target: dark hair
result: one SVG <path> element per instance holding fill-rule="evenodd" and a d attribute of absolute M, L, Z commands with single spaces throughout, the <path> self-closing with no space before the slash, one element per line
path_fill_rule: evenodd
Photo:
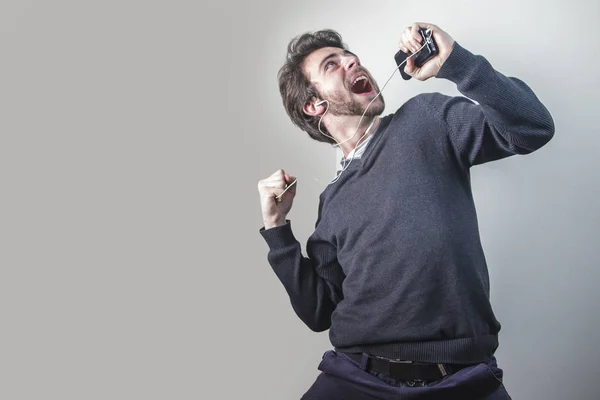
<path fill-rule="evenodd" d="M 327 29 L 309 33 L 305 33 L 291 40 L 287 49 L 286 61 L 279 71 L 278 75 L 279 87 L 285 109 L 294 124 L 309 134 L 315 140 L 333 144 L 335 141 L 325 136 L 317 128 L 319 117 L 310 116 L 304 113 L 303 107 L 306 102 L 319 97 L 317 90 L 309 81 L 302 71 L 302 65 L 306 57 L 314 51 L 326 47 L 335 47 L 347 50 L 346 46 L 343 42 L 340 34 L 333 30 Z M 321 129 L 326 133 L 325 127 L 321 124 Z"/>

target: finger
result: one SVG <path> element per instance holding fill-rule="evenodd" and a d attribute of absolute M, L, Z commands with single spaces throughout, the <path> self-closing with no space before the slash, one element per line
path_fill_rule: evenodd
<path fill-rule="evenodd" d="M 278 188 L 277 188 L 264 187 L 260 189 L 260 195 L 263 200 L 267 202 L 267 204 L 272 203 L 277 200 L 277 196 L 281 193 L 282 193 L 284 189 Z"/>
<path fill-rule="evenodd" d="M 258 185 L 258 189 L 262 196 L 269 196 L 273 193 L 279 193 L 285 188 L 286 184 L 282 179 L 274 178 L 267 178 L 260 181 Z"/>
<path fill-rule="evenodd" d="M 413 76 L 416 70 L 416 68 L 414 62 L 412 58 L 407 58 L 404 70 L 408 75 Z"/>
<path fill-rule="evenodd" d="M 295 193 L 296 187 L 297 179 L 293 179 L 290 183 L 285 185 L 284 190 L 285 191 L 280 192 L 279 196 L 285 192 L 291 191 L 289 192 Z"/>
<path fill-rule="evenodd" d="M 293 183 L 289 185 L 283 190 L 278 193 L 274 198 L 278 201 L 282 201 L 283 197 L 286 196 L 290 195 L 295 196 L 296 184 L 295 186 L 296 181 L 293 182 Z"/>
<path fill-rule="evenodd" d="M 283 175 L 280 176 L 276 174 L 275 174 L 263 179 L 261 182 L 266 183 L 268 183 L 280 181 L 284 182 L 284 178 Z"/>
<path fill-rule="evenodd" d="M 286 183 L 283 181 L 279 180 L 275 180 L 273 181 L 268 181 L 263 183 L 262 186 L 263 188 L 272 189 L 283 189 L 286 187 Z"/>
<path fill-rule="evenodd" d="M 296 178 L 287 174 L 288 173 L 284 173 L 284 179 L 287 184 L 291 184 L 291 182 L 293 182 Z"/>
<path fill-rule="evenodd" d="M 406 30 L 403 32 L 402 32 L 400 40 L 398 44 L 399 47 L 403 52 L 408 53 L 409 51 L 407 47 L 408 43 L 406 39 Z"/>
<path fill-rule="evenodd" d="M 279 170 L 264 180 L 266 182 L 272 183 L 273 182 L 281 182 L 285 183 L 285 176 L 287 175 L 283 170 Z"/>
<path fill-rule="evenodd" d="M 289 189 L 289 193 L 294 196 L 296 195 L 297 188 L 297 184 L 295 184 Z"/>
<path fill-rule="evenodd" d="M 434 31 L 438 29 L 436 25 L 424 22 L 416 22 L 417 25 L 421 28 L 428 30 Z"/>
<path fill-rule="evenodd" d="M 434 33 L 435 35 L 439 30 L 439 29 L 436 25 L 424 22 L 417 22 L 418 25 L 422 28 L 426 30 L 426 36 L 429 37 L 434 37 Z"/>
<path fill-rule="evenodd" d="M 401 42 L 402 44 L 406 49 L 405 53 L 409 53 L 413 52 L 412 35 L 411 31 L 412 29 L 410 26 L 406 28 L 402 34 L 402 38 Z"/>
<path fill-rule="evenodd" d="M 276 171 L 268 178 L 272 178 L 277 177 L 283 178 L 285 171 L 282 169 L 280 169 Z"/>
<path fill-rule="evenodd" d="M 297 182 L 297 178 L 293 177 L 289 177 L 293 180 L 291 182 L 287 187 L 288 191 L 293 195 L 297 194 L 296 193 L 297 187 L 298 186 Z"/>
<path fill-rule="evenodd" d="M 419 27 L 416 23 L 411 25 L 410 36 L 410 42 L 412 47 L 412 51 L 413 53 L 418 51 L 418 50 L 421 46 L 421 37 L 419 31 Z"/>
<path fill-rule="evenodd" d="M 422 42 L 422 38 L 419 32 L 420 26 L 416 23 L 415 23 L 411 25 L 411 35 L 412 39 L 416 41 L 417 43 L 421 43 Z"/>

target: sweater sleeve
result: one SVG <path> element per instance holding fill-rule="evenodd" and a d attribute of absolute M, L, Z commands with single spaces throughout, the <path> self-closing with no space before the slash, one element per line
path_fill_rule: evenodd
<path fill-rule="evenodd" d="M 289 296 L 293 309 L 301 320 L 312 330 L 318 332 L 329 329 L 331 322 L 331 316 L 336 306 L 343 297 L 342 292 L 342 282 L 345 276 L 337 260 L 337 253 L 334 246 L 313 233 L 307 243 L 308 258 L 303 256 L 300 244 L 294 237 L 291 227 L 291 222 L 287 221 L 285 225 L 265 230 L 261 227 L 260 232 L 269 247 L 268 260 L 274 271 L 284 286 Z"/>
<path fill-rule="evenodd" d="M 438 96 L 434 110 L 445 123 L 451 142 L 463 165 L 468 167 L 518 154 L 528 154 L 544 146 L 554 136 L 554 123 L 551 115 L 529 87 L 519 79 L 507 77 L 496 71 L 484 57 L 474 55 L 456 43 L 453 50 L 436 77 L 447 79 L 457 84 L 457 89 L 466 97 L 456 97 Z"/>

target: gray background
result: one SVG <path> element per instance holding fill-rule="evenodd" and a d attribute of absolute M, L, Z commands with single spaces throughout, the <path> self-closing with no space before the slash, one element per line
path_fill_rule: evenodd
<path fill-rule="evenodd" d="M 438 24 L 466 48 L 485 56 L 499 71 L 525 80 L 550 110 L 556 121 L 556 138 L 531 156 L 510 158 L 473 169 L 473 186 L 492 283 L 492 302 L 503 327 L 497 356 L 513 399 L 595 399 L 600 352 L 597 336 L 600 315 L 594 291 L 599 282 L 597 254 L 600 220 L 597 111 L 599 49 L 598 2 L 580 1 L 323 1 L 284 2 L 270 1 L 19 1 L 3 0 L 0 6 L 1 73 L 0 78 L 0 235 L 0 399 L 297 399 L 313 382 L 322 353 L 331 347 L 326 333 L 314 334 L 294 315 L 285 292 L 266 261 L 267 248 L 258 231 L 262 224 L 256 183 L 281 167 L 299 178 L 297 199 L 289 216 L 302 243 L 314 228 L 318 195 L 336 171 L 335 150 L 312 141 L 286 118 L 275 81 L 289 39 L 302 32 L 328 27 L 337 29 L 382 86 L 394 68 L 393 57 L 403 27 L 420 19 Z M 446 81 L 404 82 L 396 75 L 384 90 L 388 114 L 417 92 L 432 91 L 457 94 L 453 85 Z"/>

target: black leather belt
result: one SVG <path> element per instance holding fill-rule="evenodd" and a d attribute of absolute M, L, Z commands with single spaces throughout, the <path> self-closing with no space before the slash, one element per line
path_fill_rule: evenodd
<path fill-rule="evenodd" d="M 400 381 L 411 381 L 415 380 L 424 381 L 434 381 L 439 380 L 448 375 L 456 372 L 459 370 L 477 364 L 441 364 L 425 363 L 408 361 L 392 360 L 369 355 L 368 358 L 366 368 L 371 370 L 389 375 Z M 361 353 L 342 353 L 360 364 L 363 356 Z"/>

